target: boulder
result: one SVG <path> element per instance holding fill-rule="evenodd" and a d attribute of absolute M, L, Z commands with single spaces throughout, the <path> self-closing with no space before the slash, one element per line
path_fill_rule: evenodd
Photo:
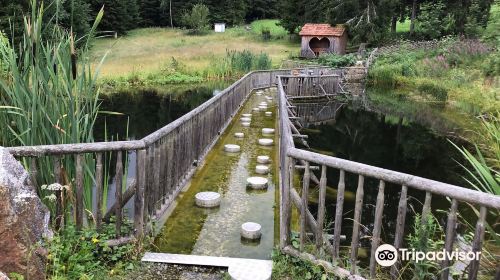
<path fill-rule="evenodd" d="M 0 271 L 0 280 L 9 280 L 9 279 L 4 273 Z"/>
<path fill-rule="evenodd" d="M 49 226 L 50 212 L 37 195 L 31 183 L 28 173 L 18 161 L 5 149 L 0 146 L 0 266 L 0 270 L 7 274 L 14 272 L 23 275 L 28 279 L 45 279 L 45 251 L 40 245 L 43 238 L 52 236 Z"/>

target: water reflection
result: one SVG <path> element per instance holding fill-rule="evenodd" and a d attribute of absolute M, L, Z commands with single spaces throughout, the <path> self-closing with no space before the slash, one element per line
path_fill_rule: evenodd
<path fill-rule="evenodd" d="M 467 186 L 462 178 L 465 174 L 459 164 L 464 162 L 461 156 L 449 142 L 447 138 L 456 132 L 455 126 L 442 120 L 436 121 L 437 116 L 429 112 L 423 112 L 417 117 L 402 110 L 396 111 L 382 110 L 365 99 L 352 102 L 332 101 L 325 103 L 303 104 L 294 104 L 304 127 L 302 133 L 309 135 L 308 142 L 311 150 L 320 153 L 384 168 L 411 174 L 456 185 Z M 378 180 L 367 178 L 364 184 L 365 193 L 362 220 L 362 230 L 366 238 L 362 240 L 362 244 L 368 247 L 374 220 L 376 198 L 379 184 Z M 384 241 L 392 241 L 394 231 L 401 186 L 387 184 L 385 190 L 385 199 L 382 236 Z M 358 182 L 358 175 L 346 174 L 346 194 L 344 206 L 344 218 L 341 233 L 347 235 L 349 243 L 352 230 L 352 222 L 355 194 Z M 340 171 L 329 168 L 327 175 L 328 186 L 327 195 L 327 221 L 334 221 L 337 183 Z M 407 228 L 412 226 L 414 213 L 420 213 L 425 193 L 409 189 L 408 196 L 409 207 L 406 224 Z M 450 203 L 444 198 L 435 196 L 431 204 L 438 209 L 447 209 Z M 316 192 L 311 194 L 311 211 L 316 212 L 318 195 L 317 189 L 313 188 Z M 426 115 L 434 123 L 430 124 L 421 115 Z M 453 142 L 467 145 L 454 137 Z M 318 178 L 320 173 L 316 171 Z"/>
<path fill-rule="evenodd" d="M 201 104 L 226 87 L 230 82 L 220 82 L 191 85 L 175 86 L 151 89 L 132 89 L 108 93 L 102 97 L 102 104 L 100 110 L 104 112 L 114 112 L 119 114 L 103 113 L 99 115 L 94 128 L 94 137 L 96 141 L 136 139 L 140 139 L 184 115 Z M 110 174 L 108 181 L 108 188 L 104 190 L 107 208 L 111 207 L 115 200 L 115 172 L 116 154 L 111 155 L 105 152 L 104 157 L 105 174 Z M 135 151 L 128 151 L 123 157 L 127 161 L 126 167 L 127 185 L 136 177 L 136 156 Z M 133 217 L 133 204 L 134 198 L 132 197 L 124 208 L 129 217 Z M 95 188 L 93 194 L 95 199 Z M 92 200 L 96 203 L 96 199 Z"/>

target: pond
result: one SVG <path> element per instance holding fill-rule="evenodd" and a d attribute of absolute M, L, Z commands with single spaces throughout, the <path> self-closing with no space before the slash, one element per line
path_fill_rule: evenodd
<path fill-rule="evenodd" d="M 298 115 L 302 119 L 304 127 L 302 133 L 308 135 L 307 141 L 311 151 L 367 164 L 461 186 L 469 187 L 463 178 L 466 174 L 460 165 L 466 162 L 450 141 L 462 146 L 471 146 L 456 135 L 462 134 L 461 125 L 471 122 L 466 117 L 437 105 L 414 102 L 394 102 L 374 92 L 368 94 L 369 98 L 350 101 L 332 101 L 323 103 L 295 104 Z M 374 219 L 376 198 L 378 191 L 378 180 L 366 179 L 364 186 L 365 193 L 362 220 L 362 246 L 368 249 Z M 386 184 L 383 223 L 382 240 L 393 240 L 401 186 Z M 352 232 L 352 221 L 358 177 L 357 175 L 347 174 L 342 233 L 347 238 L 343 245 L 349 246 Z M 335 213 L 336 197 L 336 186 L 339 176 L 339 170 L 328 169 L 327 176 L 328 185 L 326 206 L 327 212 L 326 222 L 333 222 Z M 408 209 L 406 223 L 407 228 L 411 233 L 416 212 L 420 214 L 425 193 L 408 190 Z M 444 224 L 446 212 L 450 204 L 445 198 L 434 196 L 432 202 L 434 213 L 440 223 Z M 318 192 L 314 187 L 310 199 L 310 209 L 313 213 L 317 211 Z M 472 214 L 463 204 L 463 216 Z M 316 171 L 318 179 L 320 174 Z"/>
<path fill-rule="evenodd" d="M 312 151 L 462 186 L 467 186 L 463 179 L 464 172 L 461 166 L 463 159 L 448 139 L 460 145 L 469 146 L 460 137 L 464 128 L 473 127 L 476 123 L 455 111 L 443 108 L 438 104 L 408 102 L 398 97 L 369 91 L 367 99 L 330 102 L 326 104 L 300 104 L 297 109 L 302 116 L 305 127 L 303 133 L 309 135 L 308 142 Z M 174 87 L 168 90 L 142 90 L 119 92 L 104 97 L 102 110 L 122 113 L 124 115 L 102 114 L 96 124 L 95 134 L 96 140 L 113 139 L 139 139 L 181 116 L 210 98 L 230 83 L 215 83 L 191 86 Z M 191 202 L 181 197 L 178 201 L 179 207 L 173 213 L 174 220 L 185 221 L 182 226 L 163 228 L 163 235 L 174 233 L 183 237 L 174 243 L 165 239 L 157 239 L 158 250 L 181 253 L 196 252 L 200 254 L 214 252 L 230 257 L 243 248 L 251 248 L 244 256 L 259 258 L 267 258 L 274 239 L 264 239 L 258 244 L 244 244 L 240 242 L 228 242 L 227 249 L 209 247 L 208 243 L 197 242 L 201 231 L 206 237 L 208 225 L 203 225 L 208 216 L 214 221 L 225 217 L 208 211 L 197 213 Z M 202 173 L 194 179 L 195 183 L 215 181 L 221 176 L 239 183 L 248 171 L 241 166 L 247 166 L 250 158 L 256 155 L 252 147 L 246 147 L 242 157 L 228 158 L 218 155 L 222 159 L 211 163 L 211 169 L 203 172 L 219 172 L 218 176 L 206 176 Z M 365 183 L 365 201 L 362 218 L 363 228 L 363 247 L 368 247 L 372 228 L 378 181 L 367 179 Z M 383 239 L 392 240 L 399 197 L 400 187 L 387 184 L 385 193 L 384 223 Z M 348 237 L 343 245 L 349 245 L 352 228 L 352 218 L 357 177 L 347 175 L 346 180 L 346 194 L 342 234 Z M 338 180 L 338 171 L 328 170 L 327 221 L 331 221 L 335 211 L 336 195 L 335 191 Z M 412 227 L 414 213 L 419 213 L 424 193 L 409 190 L 409 208 L 406 226 Z M 450 205 L 445 198 L 434 197 L 432 203 L 439 211 L 435 213 L 442 223 L 445 219 L 443 213 Z M 129 151 L 128 158 L 130 162 L 127 177 L 135 178 L 135 154 Z M 247 192 L 236 192 L 227 186 L 222 191 L 237 198 L 248 196 Z M 269 236 L 274 236 L 278 230 L 271 220 L 265 226 Z M 312 212 L 316 212 L 317 192 L 311 192 L 310 203 Z M 181 236 L 186 229 L 183 225 L 194 226 L 193 232 Z M 275 200 L 271 191 L 265 197 L 270 204 Z M 236 140 L 226 134 L 219 143 Z M 190 198 L 196 193 L 189 189 L 183 196 Z M 132 200 L 127 205 L 129 215 L 133 214 Z M 186 219 L 183 211 L 197 217 L 192 219 Z M 216 187 L 205 184 L 199 190 Z M 114 193 L 113 179 L 108 192 Z M 244 171 L 235 173 L 227 172 L 239 168 Z M 108 207 L 112 201 L 112 195 L 108 197 Z M 231 236 L 237 233 L 232 232 L 221 237 Z M 273 214 L 266 210 L 266 217 Z M 269 190 L 275 190 L 272 183 Z"/>

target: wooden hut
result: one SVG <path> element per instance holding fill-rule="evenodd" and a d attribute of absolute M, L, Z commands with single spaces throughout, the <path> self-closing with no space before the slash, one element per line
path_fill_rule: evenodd
<path fill-rule="evenodd" d="M 345 54 L 347 42 L 347 33 L 344 27 L 340 26 L 333 27 L 329 24 L 317 24 L 307 23 L 302 28 L 299 34 L 301 37 L 301 57 L 312 58 L 317 57 L 323 53 L 328 53 Z"/>

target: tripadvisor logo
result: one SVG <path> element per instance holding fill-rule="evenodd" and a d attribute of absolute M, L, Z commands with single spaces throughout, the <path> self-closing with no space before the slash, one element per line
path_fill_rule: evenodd
<path fill-rule="evenodd" d="M 394 265 L 396 262 L 398 258 L 398 253 L 395 247 L 389 244 L 383 244 L 378 247 L 375 253 L 375 258 L 377 263 L 380 265 L 385 267 Z"/>
<path fill-rule="evenodd" d="M 382 266 L 386 267 L 394 265 L 397 261 L 398 257 L 403 261 L 413 261 L 417 263 L 421 262 L 425 260 L 432 261 L 441 261 L 445 260 L 456 261 L 466 261 L 479 260 L 480 258 L 481 252 L 477 252 L 471 251 L 468 252 L 456 250 L 449 252 L 445 251 L 444 249 L 440 251 L 433 251 L 427 252 L 417 251 L 414 249 L 409 250 L 405 248 L 401 248 L 398 250 L 393 246 L 389 244 L 384 244 L 379 246 L 375 252 L 375 258 L 377 263 Z"/>

